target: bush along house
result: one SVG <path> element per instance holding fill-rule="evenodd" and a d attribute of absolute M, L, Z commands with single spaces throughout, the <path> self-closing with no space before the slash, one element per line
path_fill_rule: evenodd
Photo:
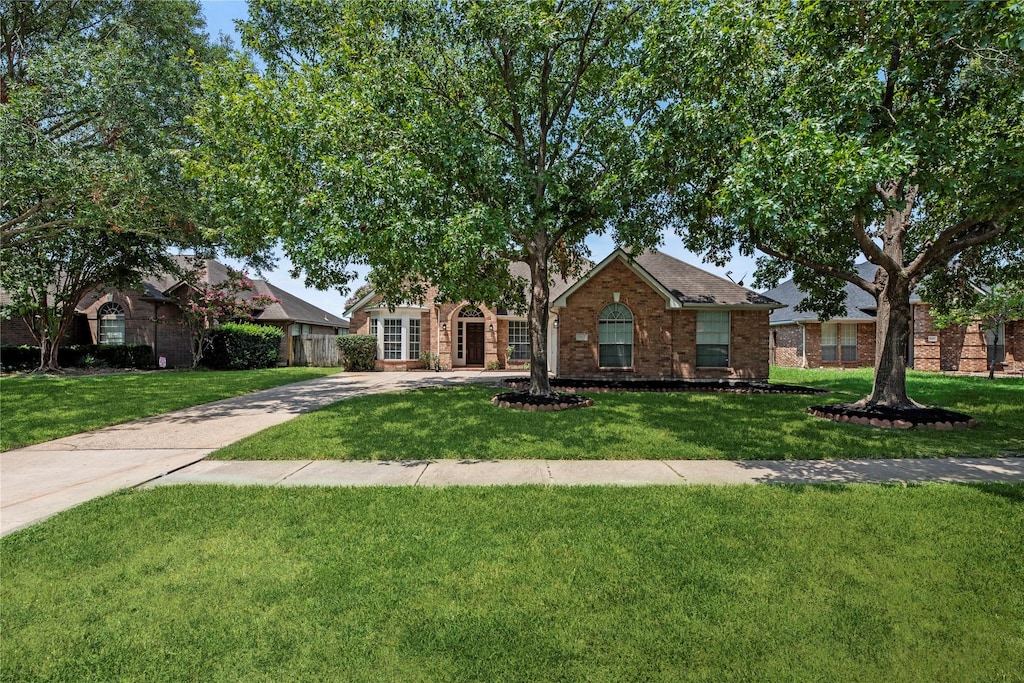
<path fill-rule="evenodd" d="M 769 313 L 781 303 L 655 250 L 634 257 L 619 248 L 576 280 L 552 282 L 548 335 L 548 369 L 560 377 L 594 378 L 767 379 L 769 364 Z M 405 370 L 425 367 L 421 358 L 436 359 L 442 368 L 490 368 L 522 369 L 529 360 L 529 329 L 525 315 L 492 307 L 434 302 L 434 289 L 429 289 L 425 301 L 390 308 L 371 290 L 346 311 L 353 332 L 377 337 L 377 368 L 384 370 Z M 528 275 L 526 264 L 516 263 L 510 266 L 514 275 Z"/>

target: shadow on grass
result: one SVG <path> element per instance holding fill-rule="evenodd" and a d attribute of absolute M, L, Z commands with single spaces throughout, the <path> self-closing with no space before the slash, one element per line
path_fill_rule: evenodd
<path fill-rule="evenodd" d="M 296 457 L 362 459 L 453 458 L 476 459 L 540 458 L 559 459 L 738 459 L 747 460 L 917 457 L 1024 453 L 1024 433 L 1016 426 L 1024 421 L 1022 384 L 988 386 L 953 378 L 931 377 L 938 388 L 925 398 L 947 399 L 964 388 L 972 390 L 972 405 L 965 407 L 981 422 L 977 428 L 962 432 L 882 430 L 818 419 L 805 412 L 818 396 L 677 393 L 606 393 L 593 395 L 596 404 L 592 408 L 554 413 L 532 413 L 497 409 L 488 402 L 495 389 L 484 387 L 429 388 L 406 393 L 369 396 L 338 403 L 252 437 L 216 454 L 223 459 L 291 458 Z M 841 390 L 828 383 L 838 401 L 854 400 L 870 387 L 870 379 L 850 372 Z"/>

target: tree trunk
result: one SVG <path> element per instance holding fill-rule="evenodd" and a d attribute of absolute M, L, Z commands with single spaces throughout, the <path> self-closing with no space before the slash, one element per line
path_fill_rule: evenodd
<path fill-rule="evenodd" d="M 872 394 L 861 402 L 869 406 L 877 405 L 893 408 L 916 408 L 920 406 L 909 399 L 906 388 L 906 360 L 910 335 L 912 316 L 910 301 L 910 286 L 908 280 L 888 275 L 884 287 L 877 297 L 875 370 Z"/>
<path fill-rule="evenodd" d="M 552 392 L 547 367 L 547 334 L 549 307 L 549 289 L 547 251 L 542 244 L 533 246 L 541 247 L 529 250 L 529 264 L 531 275 L 531 298 L 529 312 L 529 320 L 531 349 L 530 370 L 530 394 L 537 396 L 550 396 Z"/>

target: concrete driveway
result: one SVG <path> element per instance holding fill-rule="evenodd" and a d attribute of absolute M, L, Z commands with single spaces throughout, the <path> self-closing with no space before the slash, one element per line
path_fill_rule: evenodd
<path fill-rule="evenodd" d="M 523 373 L 457 371 L 442 373 L 343 373 L 278 387 L 13 450 L 0 454 L 0 536 L 20 529 L 89 500 L 123 488 L 136 486 L 201 460 L 212 451 L 301 414 L 355 396 L 433 386 L 455 385 L 471 382 L 493 382 Z"/>

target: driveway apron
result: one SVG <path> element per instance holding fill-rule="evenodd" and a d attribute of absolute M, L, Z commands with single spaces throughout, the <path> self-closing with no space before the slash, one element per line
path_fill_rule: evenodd
<path fill-rule="evenodd" d="M 313 380 L 290 384 L 63 438 L 0 454 L 0 536 L 20 529 L 89 500 L 123 488 L 136 486 L 199 461 L 211 452 L 264 429 L 289 420 L 301 414 L 351 397 L 430 386 L 456 385 L 471 382 L 493 382 L 511 374 L 474 371 L 440 373 L 341 373 Z"/>

